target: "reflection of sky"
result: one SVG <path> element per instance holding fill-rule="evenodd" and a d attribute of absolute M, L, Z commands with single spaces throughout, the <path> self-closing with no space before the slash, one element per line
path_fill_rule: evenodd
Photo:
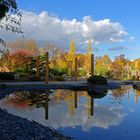
<path fill-rule="evenodd" d="M 111 126 L 115 126 L 119 125 L 125 115 L 121 110 L 121 107 L 119 106 L 106 105 L 102 104 L 97 104 L 95 99 L 94 110 L 94 116 L 89 116 L 87 112 L 87 107 L 85 103 L 84 98 L 80 98 L 83 99 L 78 102 L 78 107 L 79 108 L 75 109 L 75 115 L 72 116 L 69 114 L 67 105 L 65 101 L 62 101 L 61 104 L 54 105 L 50 105 L 49 108 L 49 120 L 45 120 L 45 112 L 44 108 L 33 108 L 35 109 L 29 108 L 25 109 L 25 108 L 22 110 L 17 110 L 14 108 L 7 106 L 4 105 L 5 100 L 4 100 L 0 102 L 0 106 L 8 111 L 9 113 L 17 115 L 22 117 L 27 118 L 30 120 L 33 120 L 38 122 L 46 126 L 49 126 L 57 129 L 62 128 L 69 127 L 74 128 L 79 126 L 81 127 L 83 131 L 88 131 L 93 127 L 97 127 L 105 129 L 107 129 Z"/>
<path fill-rule="evenodd" d="M 117 96 L 114 96 L 110 90 L 108 93 L 108 95 L 103 98 L 94 100 L 94 116 L 89 116 L 88 113 L 89 113 L 87 108 L 89 107 L 87 104 L 87 98 L 84 96 L 79 96 L 78 99 L 78 104 L 77 109 L 74 109 L 74 114 L 75 115 L 71 116 L 68 105 L 68 102 L 61 97 L 60 96 L 61 101 L 57 102 L 50 102 L 49 107 L 49 120 L 45 120 L 45 109 L 41 107 L 42 108 L 29 107 L 22 109 L 16 109 L 12 107 L 8 106 L 4 104 L 5 100 L 0 101 L 0 107 L 6 109 L 9 113 L 33 120 L 42 124 L 46 126 L 49 126 L 57 129 L 61 131 L 66 135 L 75 137 L 76 139 L 83 140 L 90 140 L 94 139 L 97 140 L 120 140 L 125 139 L 130 140 L 134 139 L 135 140 L 139 140 L 140 135 L 139 131 L 140 125 L 140 120 L 139 122 L 140 116 L 140 96 L 137 97 L 137 103 L 135 99 L 135 94 L 132 88 L 129 88 L 128 92 L 121 93 L 117 92 Z M 71 100 L 69 100 L 70 105 L 75 103 Z M 122 89 L 121 92 L 123 91 Z"/>

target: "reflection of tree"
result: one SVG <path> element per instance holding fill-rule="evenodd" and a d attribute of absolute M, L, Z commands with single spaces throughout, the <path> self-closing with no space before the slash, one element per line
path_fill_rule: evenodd
<path fill-rule="evenodd" d="M 140 90 L 138 89 L 134 89 L 135 96 L 134 99 L 136 103 L 138 103 L 138 99 L 140 95 Z"/>
<path fill-rule="evenodd" d="M 139 96 L 140 96 L 140 89 L 135 89 L 134 92 L 136 94 Z"/>
<path fill-rule="evenodd" d="M 18 91 L 20 92 L 15 92 L 12 94 L 8 96 L 7 97 L 5 100 L 5 104 L 11 106 L 15 107 L 16 108 L 28 108 L 32 106 L 36 106 L 37 108 L 42 107 L 46 108 L 45 107 L 45 93 L 41 91 Z"/>
<path fill-rule="evenodd" d="M 62 102 L 66 102 L 67 104 L 67 105 L 69 112 L 70 116 L 73 116 L 75 114 L 75 110 L 77 107 L 77 103 L 80 96 L 88 97 L 88 95 L 86 91 L 81 91 L 77 92 L 79 91 L 75 91 L 65 90 L 66 91 L 62 90 L 55 90 L 53 96 L 50 101 L 50 104 L 54 105 L 57 104 L 61 104 Z"/>
<path fill-rule="evenodd" d="M 23 92 L 16 92 L 11 95 L 8 96 L 5 100 L 5 104 L 9 106 L 13 106 L 15 108 L 21 109 L 25 108 L 29 108 L 31 104 L 32 98 L 29 92 L 21 91 Z"/>
<path fill-rule="evenodd" d="M 66 90 L 65 92 L 62 90 L 56 90 L 53 97 L 50 102 L 51 104 L 55 104 L 60 103 L 63 101 L 65 101 L 66 102 L 68 106 L 69 113 L 72 117 L 74 115 L 75 103 L 75 92 L 74 91 Z"/>
<path fill-rule="evenodd" d="M 125 95 L 131 87 L 125 86 L 121 86 L 121 88 L 111 90 L 112 92 L 112 96 L 116 98 L 117 99 L 118 99 Z"/>
<path fill-rule="evenodd" d="M 94 106 L 93 108 L 94 103 L 94 99 L 89 96 L 87 98 L 87 113 L 89 118 L 91 114 L 92 117 L 93 115 L 93 110 Z"/>
<path fill-rule="evenodd" d="M 22 108 L 20 109 L 27 108 L 31 108 L 29 107 L 34 106 L 37 108 L 45 108 L 45 118 L 48 119 L 49 115 L 48 113 L 49 107 L 50 106 L 60 105 L 64 103 L 66 103 L 67 108 L 70 116 L 74 116 L 75 114 L 76 109 L 78 104 L 78 99 L 81 97 L 87 98 L 88 102 L 84 102 L 85 104 L 84 106 L 86 111 L 88 115 L 89 116 L 93 116 L 94 112 L 94 98 L 99 98 L 97 97 L 90 97 L 87 93 L 87 91 L 79 91 L 61 90 L 54 90 L 51 94 L 49 90 L 47 93 L 43 91 L 26 91 L 16 92 L 6 98 L 6 104 L 9 104 L 10 106 L 14 106 L 14 108 Z"/>

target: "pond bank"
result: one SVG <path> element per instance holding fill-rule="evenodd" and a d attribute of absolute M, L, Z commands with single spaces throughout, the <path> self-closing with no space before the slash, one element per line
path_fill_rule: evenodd
<path fill-rule="evenodd" d="M 30 89 L 34 88 L 45 89 L 65 89 L 80 90 L 86 90 L 89 86 L 86 81 L 79 81 L 75 82 L 71 81 L 65 81 L 63 82 L 50 82 L 47 84 L 44 83 L 46 82 L 4 82 L 5 85 L 9 88 L 20 88 L 18 89 L 26 88 L 26 87 Z M 125 85 L 132 84 L 132 82 L 128 82 L 116 81 L 109 81 L 108 84 L 107 88 L 110 89 L 118 88 L 122 85 Z M 96 89 L 96 87 L 99 88 L 103 86 L 99 85 L 98 86 L 94 86 Z"/>

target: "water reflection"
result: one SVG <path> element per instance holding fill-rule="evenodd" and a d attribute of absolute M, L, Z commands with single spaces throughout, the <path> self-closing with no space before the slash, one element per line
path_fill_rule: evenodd
<path fill-rule="evenodd" d="M 59 90 L 54 90 L 53 93 L 52 93 L 48 90 L 43 93 L 39 91 L 29 92 L 16 92 L 8 96 L 0 102 L 0 106 L 8 110 L 8 112 L 19 116 L 27 118 L 30 120 L 34 120 L 44 125 L 53 127 L 54 128 L 58 129 L 64 127 L 70 127 L 74 128 L 79 126 L 81 127 L 83 131 L 88 131 L 93 127 L 108 128 L 113 125 L 118 125 L 121 121 L 122 119 L 125 115 L 125 113 L 121 112 L 121 106 L 115 106 L 111 104 L 102 103 L 103 99 L 103 97 L 105 98 L 106 93 L 104 94 L 100 94 L 100 96 L 94 93 L 88 93 L 88 95 L 86 91 L 81 91 Z M 25 105 L 23 109 L 22 103 L 26 103 L 26 107 Z M 21 107 L 17 109 L 15 106 L 20 106 L 21 106 Z"/>
<path fill-rule="evenodd" d="M 69 115 L 72 116 L 76 115 L 75 114 L 75 110 L 77 109 L 78 105 L 78 98 L 80 94 L 80 92 L 78 95 L 78 91 L 69 91 L 72 93 L 67 93 L 70 95 L 64 95 L 66 96 L 61 99 L 61 93 L 58 93 L 63 91 L 56 90 L 58 91 L 56 92 L 55 92 L 53 97 L 50 102 L 52 103 L 55 103 L 56 100 L 59 104 L 62 100 L 65 100 L 67 102 Z M 88 117 L 94 115 L 94 99 L 98 98 L 102 98 L 107 94 L 94 93 L 94 92 L 89 94 L 88 92 L 88 95 L 85 91 L 85 93 L 81 93 L 87 98 L 87 111 Z M 49 119 L 49 95 L 51 95 L 48 90 L 46 90 L 45 95 L 45 104 L 44 102 L 44 98 L 40 98 L 44 95 L 41 93 L 37 92 L 36 101 L 36 107 L 38 108 L 40 103 L 40 107 L 43 106 L 44 106 L 45 110 L 45 118 L 46 120 Z M 60 100 L 59 98 L 60 95 Z"/>
<path fill-rule="evenodd" d="M 107 91 L 102 94 L 95 94 L 95 91 L 90 92 L 82 91 L 58 90 L 45 91 L 43 92 L 39 91 L 25 92 L 26 91 L 15 92 L 11 94 L 4 99 L 0 101 L 0 107 L 7 110 L 9 113 L 38 122 L 43 125 L 52 127 L 61 131 L 66 135 L 75 137 L 80 140 L 91 139 L 102 139 L 106 140 L 113 139 L 115 140 L 120 139 L 125 139 L 130 140 L 133 138 L 137 140 L 140 136 L 139 131 L 140 122 L 139 120 L 140 112 L 139 108 L 140 104 L 139 100 L 140 92 L 139 90 L 135 90 L 130 86 L 122 86 L 121 88 Z"/>

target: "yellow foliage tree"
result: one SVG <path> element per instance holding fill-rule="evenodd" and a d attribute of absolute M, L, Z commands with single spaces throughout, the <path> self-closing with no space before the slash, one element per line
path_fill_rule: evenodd
<path fill-rule="evenodd" d="M 139 63 L 137 59 L 135 62 L 135 70 L 136 68 L 135 79 L 138 80 L 139 78 L 139 69 L 138 71 Z"/>
<path fill-rule="evenodd" d="M 91 72 L 90 71 L 91 60 L 92 48 L 91 39 L 89 39 L 88 42 L 88 46 L 87 51 L 85 55 L 85 62 L 84 67 L 87 73 Z"/>
<path fill-rule="evenodd" d="M 71 74 L 71 72 L 74 68 L 75 61 L 74 63 L 76 55 L 75 50 L 75 43 L 76 42 L 72 41 L 70 43 L 70 48 L 68 52 L 65 57 L 67 62 L 67 66 L 69 70 L 69 74 Z"/>

